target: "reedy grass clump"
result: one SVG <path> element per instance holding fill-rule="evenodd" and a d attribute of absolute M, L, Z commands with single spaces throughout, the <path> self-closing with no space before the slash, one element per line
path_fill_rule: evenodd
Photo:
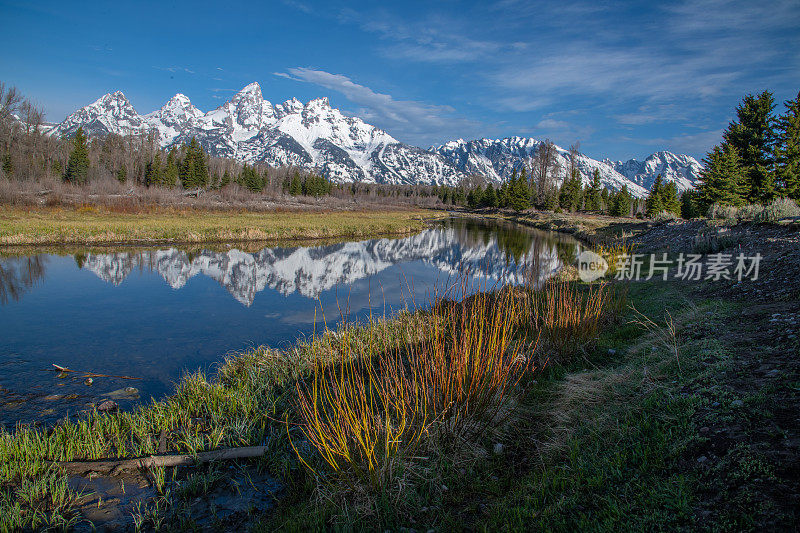
<path fill-rule="evenodd" d="M 454 303 L 449 297 L 454 291 L 466 296 L 469 283 L 466 278 L 438 299 L 429 312 L 421 313 L 425 319 L 399 335 L 386 335 L 385 324 L 373 323 L 367 326 L 378 335 L 368 335 L 376 341 L 362 346 L 362 351 L 341 350 L 337 359 L 326 363 L 320 358 L 308 383 L 297 383 L 296 410 L 300 419 L 299 432 L 312 448 L 313 454 L 294 448 L 300 460 L 317 473 L 310 463 L 324 463 L 344 481 L 365 481 L 379 492 L 393 485 L 399 472 L 413 470 L 415 451 L 424 448 L 429 455 L 452 449 L 478 436 L 508 413 L 507 405 L 510 392 L 526 371 L 534 369 L 523 354 L 524 340 L 515 339 L 515 325 L 521 307 L 510 291 L 482 292 Z"/>
<path fill-rule="evenodd" d="M 630 256 L 633 252 L 635 248 L 634 244 L 628 241 L 627 242 L 624 238 L 609 245 L 602 244 L 597 247 L 596 253 L 604 258 L 608 265 L 608 269 L 606 272 L 606 277 L 610 277 L 615 275 L 621 259 L 626 256 Z"/>
<path fill-rule="evenodd" d="M 568 360 L 578 353 L 585 350 L 597 339 L 602 325 L 617 316 L 624 307 L 626 299 L 626 287 L 603 282 L 583 286 L 575 282 L 548 281 L 541 290 L 530 291 L 530 318 L 532 327 L 540 332 L 541 339 L 549 351 L 548 355 L 556 361 L 562 363 Z"/>

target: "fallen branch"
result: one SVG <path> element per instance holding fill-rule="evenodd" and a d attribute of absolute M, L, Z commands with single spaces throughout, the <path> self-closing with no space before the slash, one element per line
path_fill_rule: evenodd
<path fill-rule="evenodd" d="M 133 380 L 141 380 L 142 378 L 128 376 L 112 375 L 101 374 L 90 372 L 73 370 L 56 364 L 52 364 L 56 371 L 66 373 L 80 373 L 85 375 L 82 377 L 100 377 L 115 378 Z"/>
<path fill-rule="evenodd" d="M 197 464 L 218 461 L 258 457 L 264 455 L 267 446 L 243 447 L 219 449 L 195 454 L 158 455 L 129 459 L 85 461 L 59 462 L 54 463 L 65 469 L 68 473 L 77 474 L 84 474 L 90 472 L 112 475 L 125 471 L 158 467 L 190 466 Z"/>

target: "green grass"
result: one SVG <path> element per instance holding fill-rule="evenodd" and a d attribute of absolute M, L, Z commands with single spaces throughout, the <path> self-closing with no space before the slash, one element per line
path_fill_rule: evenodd
<path fill-rule="evenodd" d="M 541 336 L 536 366 L 548 359 L 545 369 L 525 376 L 509 392 L 502 421 L 462 439 L 421 439 L 409 456 L 398 455 L 385 482 L 377 484 L 358 478 L 356 467 L 329 468 L 298 427 L 297 380 L 312 384 L 318 364 L 342 363 L 341 354 L 381 362 L 382 347 L 418 345 L 420 332 L 430 331 L 430 313 L 403 314 L 382 324 L 323 334 L 286 352 L 257 349 L 228 359 L 213 382 L 200 373 L 185 377 L 173 397 L 135 410 L 65 422 L 49 430 L 21 427 L 0 437 L 0 529 L 49 526 L 67 527 L 77 519 L 70 507 L 77 496 L 67 489 L 64 475 L 46 461 L 153 454 L 163 431 L 168 433 L 168 451 L 194 452 L 228 446 L 268 444 L 269 452 L 255 463 L 286 486 L 275 510 L 262 517 L 255 530 L 364 529 L 469 530 L 676 530 L 718 526 L 723 529 L 756 528 L 773 508 L 751 489 L 760 480 L 777 480 L 776 469 L 757 447 L 746 443 L 731 449 L 712 470 L 703 474 L 691 452 L 704 443 L 697 426 L 698 417 L 714 401 L 727 407 L 738 395 L 720 386 L 722 376 L 734 374 L 738 340 L 719 333 L 734 329 L 742 306 L 719 298 L 700 296 L 687 285 L 655 281 L 630 283 L 622 293 L 633 306 L 657 325 L 643 328 L 632 308 L 614 311 L 579 337 L 566 349 L 551 331 Z M 145 524 L 187 529 L 186 500 L 208 493 L 222 475 L 212 466 L 176 481 L 163 471 L 151 473 L 160 496 L 142 504 L 135 520 Z M 725 425 L 747 410 L 769 416 L 765 406 L 774 389 L 762 389 L 742 395 L 743 408 L 718 408 L 710 415 Z M 708 497 L 701 489 L 726 494 L 730 504 L 718 511 L 713 524 L 703 523 L 698 512 Z M 667 316 L 676 323 L 678 355 L 665 340 Z M 519 323 L 518 338 L 530 339 L 545 323 Z M 370 380 L 368 397 L 377 398 L 382 388 Z M 578 292 L 585 298 L 590 288 L 581 285 Z"/>
<path fill-rule="evenodd" d="M 415 322 L 424 319 L 423 315 L 402 314 L 382 327 L 380 321 L 371 326 L 350 327 L 348 336 L 338 332 L 327 332 L 308 342 L 301 341 L 291 350 L 279 351 L 260 348 L 226 358 L 214 380 L 199 372 L 188 375 L 180 381 L 173 396 L 132 410 L 109 414 L 91 413 L 87 416 L 65 420 L 51 428 L 21 425 L 11 431 L 0 430 L 0 531 L 44 526 L 65 527 L 74 520 L 73 505 L 78 496 L 66 487 L 67 474 L 51 462 L 110 458 L 140 457 L 157 453 L 161 434 L 167 435 L 167 452 L 191 454 L 217 448 L 268 444 L 269 451 L 264 458 L 265 467 L 283 478 L 296 466 L 282 419 L 290 407 L 295 380 L 313 368 L 313 361 L 331 359 L 344 350 L 343 343 L 347 343 L 349 351 L 362 352 L 375 343 L 378 333 L 392 343 L 391 335 L 401 335 L 413 328 Z"/>
<path fill-rule="evenodd" d="M 189 243 L 228 241 L 257 241 L 355 237 L 409 233 L 423 229 L 424 219 L 436 215 L 423 210 L 302 212 L 286 212 L 266 213 L 163 210 L 143 213 L 116 213 L 90 207 L 75 209 L 25 209 L 0 207 L 0 245 L 95 244 L 180 242 Z"/>

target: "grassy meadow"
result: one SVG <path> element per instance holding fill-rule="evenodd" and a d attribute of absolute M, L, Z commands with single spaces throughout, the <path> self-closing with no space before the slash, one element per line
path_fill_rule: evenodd
<path fill-rule="evenodd" d="M 200 243 L 230 241 L 264 241 L 345 237 L 360 238 L 369 236 L 406 234 L 421 230 L 424 226 L 424 219 L 437 216 L 433 211 L 399 209 L 354 211 L 294 211 L 263 213 L 254 212 L 164 209 L 131 213 L 119 212 L 94 206 L 76 208 L 28 208 L 0 207 L 0 245 L 105 244 L 150 244 L 176 242 L 185 243 Z"/>
<path fill-rule="evenodd" d="M 796 336 L 776 336 L 771 329 L 778 307 L 786 317 L 796 310 L 796 285 L 762 305 L 756 297 L 738 298 L 729 286 L 655 280 L 624 282 L 608 278 L 588 284 L 561 278 L 539 287 L 486 287 L 486 291 L 463 299 L 460 285 L 451 287 L 432 308 L 323 332 L 284 351 L 260 348 L 227 357 L 214 376 L 196 373 L 183 378 L 172 397 L 126 412 L 86 414 L 50 427 L 22 426 L 0 433 L 0 530 L 74 526 L 82 521 L 66 461 L 137 457 L 265 445 L 264 456 L 236 464 L 281 482 L 273 510 L 252 510 L 245 521 L 196 521 L 193 508 L 213 491 L 233 485 L 225 462 L 185 467 L 153 467 L 144 473 L 157 494 L 140 503 L 132 518 L 136 530 L 248 527 L 256 531 L 325 529 L 526 530 L 786 529 L 798 518 L 790 495 L 798 492 L 792 465 L 793 427 L 784 412 L 799 402 Z M 609 240 L 599 250 L 609 258 L 631 250 L 631 241 Z M 664 245 L 663 233 L 696 227 L 661 225 L 650 241 Z M 768 229 L 772 242 L 794 243 L 793 233 Z M 744 227 L 741 238 L 726 232 L 741 248 L 754 230 Z M 795 257 L 779 250 L 770 256 L 785 261 Z M 779 278 L 767 278 L 770 287 L 781 287 Z"/>

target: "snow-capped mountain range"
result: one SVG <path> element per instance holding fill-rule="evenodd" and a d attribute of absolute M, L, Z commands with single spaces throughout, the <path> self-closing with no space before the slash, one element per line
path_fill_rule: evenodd
<path fill-rule="evenodd" d="M 83 267 L 108 282 L 119 286 L 132 271 L 143 268 L 157 272 L 173 289 L 180 289 L 193 277 L 200 274 L 210 277 L 226 288 L 236 300 L 247 306 L 251 306 L 257 293 L 268 288 L 286 295 L 297 293 L 312 299 L 337 285 L 346 285 L 379 273 L 396 264 L 418 261 L 442 271 L 443 275 L 456 274 L 459 268 L 466 269 L 476 276 L 518 284 L 525 280 L 527 265 L 537 264 L 539 282 L 551 276 L 563 265 L 555 242 L 534 241 L 518 260 L 510 259 L 494 235 L 488 240 L 469 240 L 458 227 L 442 229 L 430 229 L 410 237 L 399 239 L 379 239 L 314 247 L 266 248 L 256 253 L 248 253 L 234 249 L 224 252 L 205 251 L 191 256 L 179 249 L 101 254 L 88 254 Z M 562 245 L 570 248 L 575 257 L 580 251 L 580 244 L 567 242 Z"/>
<path fill-rule="evenodd" d="M 160 146 L 165 148 L 186 142 L 195 136 L 207 152 L 214 156 L 229 157 L 245 162 L 266 162 L 274 166 L 291 165 L 317 170 L 330 179 L 339 182 L 359 181 L 371 183 L 406 184 L 441 184 L 454 185 L 470 174 L 479 173 L 496 182 L 506 179 L 513 169 L 528 164 L 542 142 L 531 138 L 514 137 L 495 140 L 453 141 L 427 150 L 399 142 L 383 130 L 331 107 L 327 98 L 314 99 L 305 104 L 296 99 L 274 105 L 263 98 L 259 83 L 251 83 L 219 107 L 206 113 L 196 108 L 184 94 L 177 94 L 158 110 L 144 115 L 139 114 L 122 92 L 109 93 L 68 116 L 64 121 L 48 130 L 51 135 L 70 136 L 81 126 L 88 135 L 127 135 L 156 134 Z M 644 196 L 658 173 L 677 184 L 680 190 L 690 187 L 699 174 L 700 164 L 690 156 L 659 152 L 640 162 L 632 159 L 626 162 L 599 161 L 580 154 L 578 165 L 585 182 L 589 182 L 595 169 L 600 171 L 601 181 L 606 187 L 616 190 L 625 185 L 637 196 Z M 564 168 L 567 152 L 559 147 L 557 158 Z"/>

